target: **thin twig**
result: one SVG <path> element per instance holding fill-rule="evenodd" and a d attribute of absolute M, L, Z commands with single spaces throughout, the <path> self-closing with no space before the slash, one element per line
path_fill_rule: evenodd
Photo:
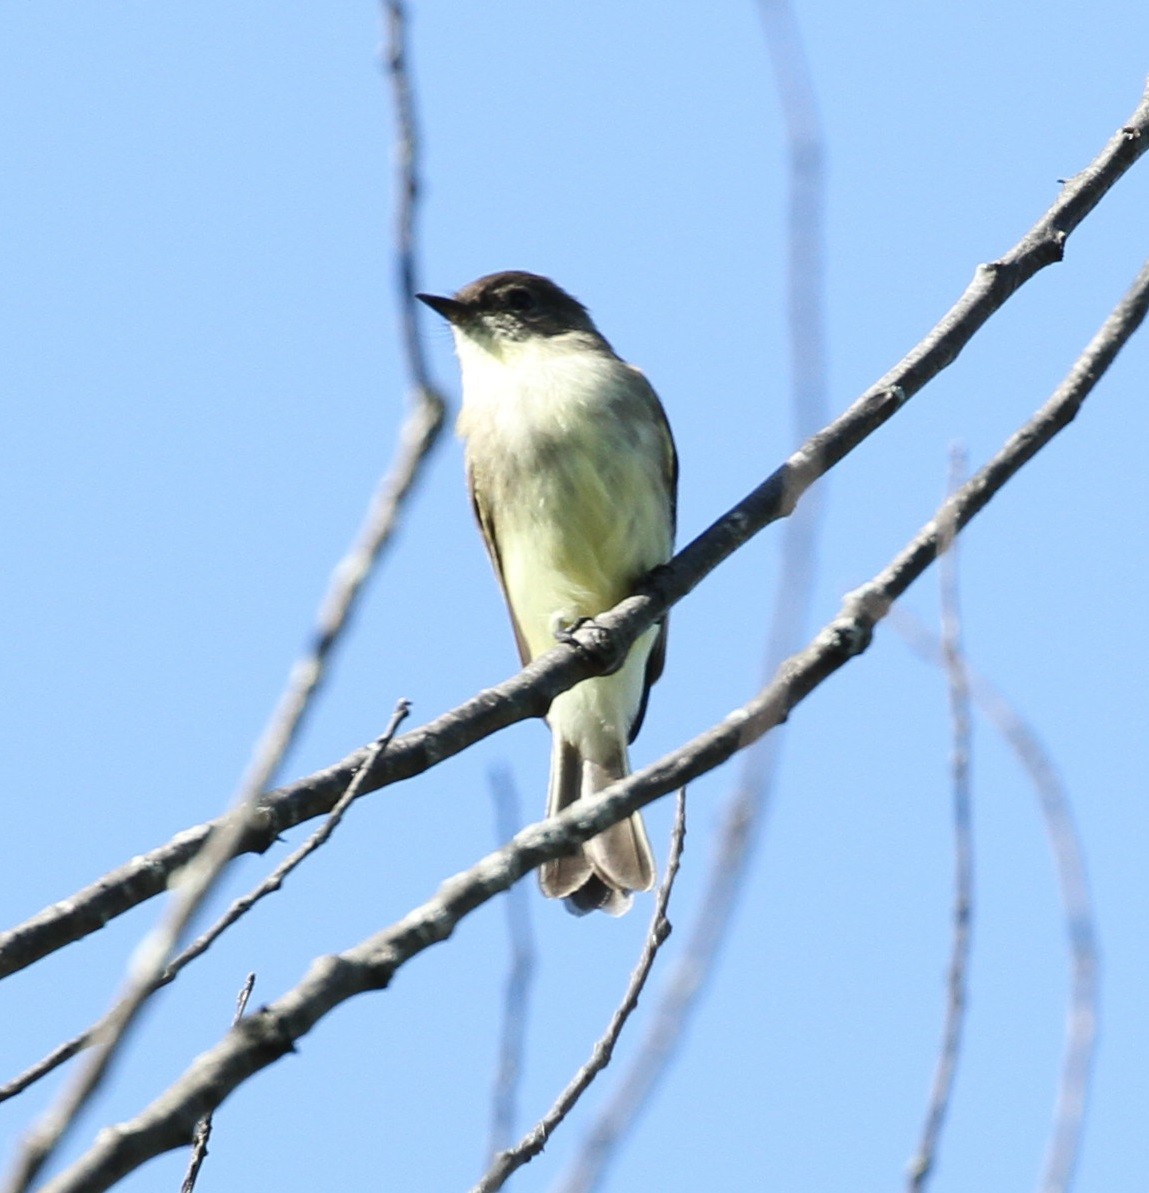
<path fill-rule="evenodd" d="M 1065 1045 L 1049 1143 L 1045 1157 L 1041 1187 L 1044 1193 L 1067 1193 L 1079 1158 L 1083 1122 L 1096 1045 L 1099 964 L 1096 927 L 1084 861 L 1084 850 L 1074 822 L 1069 795 L 1037 733 L 990 680 L 970 670 L 969 677 L 972 699 L 1014 752 L 1037 792 L 1055 865 L 1064 918 L 1071 973 Z M 914 652 L 930 664 L 942 665 L 940 644 L 913 614 L 899 606 L 891 611 L 892 624 Z"/>
<path fill-rule="evenodd" d="M 619 1006 L 614 1013 L 606 1031 L 594 1046 L 590 1059 L 582 1066 L 543 1117 L 515 1146 L 498 1154 L 485 1175 L 473 1188 L 472 1193 L 493 1193 L 502 1187 L 513 1172 L 527 1163 L 542 1151 L 555 1130 L 567 1116 L 596 1077 L 609 1063 L 624 1026 L 637 1005 L 658 952 L 672 930 L 666 914 L 672 888 L 680 866 L 685 834 L 685 787 L 677 795 L 676 812 L 665 875 L 661 884 L 641 955 Z"/>
<path fill-rule="evenodd" d="M 408 369 L 421 400 L 436 407 L 441 421 L 446 405 L 442 395 L 430 380 L 423 337 L 419 333 L 419 305 L 414 296 L 420 289 L 417 264 L 417 217 L 421 188 L 419 165 L 421 146 L 412 79 L 408 61 L 405 5 L 399 0 L 383 0 L 387 30 L 385 63 L 391 87 L 396 123 L 396 155 L 398 163 L 398 195 L 395 230 L 397 287 L 402 317 L 402 333 Z"/>
<path fill-rule="evenodd" d="M 974 891 L 971 773 L 971 729 L 969 684 L 962 643 L 955 528 L 942 526 L 942 556 L 939 567 L 941 603 L 941 652 L 948 690 L 952 727 L 952 749 L 951 762 L 954 834 L 954 895 L 952 945 L 947 977 L 947 1001 L 943 1034 L 917 1150 L 907 1169 L 908 1193 L 922 1193 L 936 1162 L 939 1140 L 950 1106 L 965 1021 Z M 966 470 L 964 453 L 955 447 L 951 463 L 950 493 L 960 485 Z"/>
<path fill-rule="evenodd" d="M 742 755 L 739 777 L 726 806 L 706 878 L 702 902 L 683 949 L 674 962 L 637 1051 L 620 1078 L 614 1095 L 601 1107 L 576 1156 L 564 1186 L 566 1190 L 588 1190 L 598 1182 L 665 1074 L 715 966 L 743 889 L 778 772 L 783 736 L 777 732 L 763 737 Z M 829 419 L 825 303 L 825 146 L 813 81 L 795 16 L 788 0 L 763 0 L 760 6 L 772 68 L 787 135 L 788 179 L 787 232 L 787 314 L 791 380 L 791 420 L 799 444 L 812 436 Z M 785 524 L 781 545 L 779 579 L 763 661 L 763 683 L 801 643 L 815 587 L 818 537 L 822 521 L 824 485 L 814 485 Z"/>
<path fill-rule="evenodd" d="M 157 990 L 170 983 L 186 965 L 206 951 L 222 933 L 267 895 L 279 889 L 289 874 L 311 853 L 324 844 L 338 826 L 347 809 L 361 791 L 362 781 L 371 763 L 390 743 L 399 726 L 409 713 L 410 702 L 400 698 L 384 733 L 372 745 L 364 762 L 327 818 L 300 847 L 287 857 L 252 891 L 234 901 L 214 924 L 169 963 L 154 985 Z M 99 1040 L 121 1008 L 117 1006 L 99 1021 L 55 1049 L 40 1061 L 0 1088 L 0 1102 L 17 1094 Z"/>
<path fill-rule="evenodd" d="M 192 1124 L 244 1081 L 294 1048 L 295 1042 L 339 1004 L 362 992 L 386 988 L 402 964 L 449 936 L 464 917 L 548 859 L 563 855 L 657 798 L 714 769 L 787 718 L 792 710 L 833 673 L 869 647 L 875 625 L 938 556 L 942 523 L 961 531 L 1008 481 L 1074 418 L 1079 408 L 1149 310 L 1149 262 L 1049 400 L 931 519 L 884 570 L 845 598 L 841 612 L 807 646 L 784 663 L 773 681 L 759 694 L 715 726 L 657 762 L 606 788 L 594 801 L 579 800 L 558 815 L 522 829 L 508 845 L 443 883 L 436 895 L 395 924 L 341 954 L 318 958 L 296 988 L 241 1022 L 133 1120 L 101 1134 L 89 1150 L 45 1187 L 42 1193 L 97 1193 L 153 1156 L 188 1143 Z"/>
<path fill-rule="evenodd" d="M 209 1112 L 196 1125 L 191 1157 L 181 1188 L 181 1193 L 193 1193 L 200 1169 L 207 1156 L 213 1121 L 213 1114 Z M 256 976 L 253 971 L 247 977 L 239 993 L 232 1021 L 232 1027 L 242 1018 L 254 986 Z"/>
<path fill-rule="evenodd" d="M 611 670 L 638 636 L 766 525 L 790 514 L 799 495 L 888 420 L 914 394 L 952 362 L 981 326 L 1036 272 L 1061 258 L 1069 235 L 1149 146 L 1149 87 L 1140 105 L 1095 160 L 1080 174 L 1066 182 L 1057 200 L 1018 244 L 995 263 L 979 266 L 967 290 L 933 330 L 897 365 L 754 490 L 679 553 L 645 590 L 627 599 L 515 676 L 396 741 L 367 776 L 365 793 L 423 772 L 509 724 L 544 714 L 554 697 L 588 676 Z M 55 904 L 0 937 L 0 979 L 101 927 L 111 919 L 166 888 L 170 878 L 220 822 L 214 821 L 182 832 L 165 845 L 130 861 L 65 901 Z M 285 830 L 329 810 L 364 757 L 365 746 L 333 765 L 266 795 L 240 846 L 247 851 L 262 852 Z"/>
<path fill-rule="evenodd" d="M 516 1126 L 517 1104 L 531 989 L 535 967 L 535 946 L 530 914 L 530 900 L 527 886 L 516 884 L 507 891 L 506 907 L 510 962 L 505 982 L 498 1062 L 492 1098 L 492 1117 L 487 1157 L 492 1158 L 508 1145 Z M 522 820 L 517 790 L 508 770 L 501 768 L 491 774 L 491 788 L 495 808 L 497 840 L 501 843 L 513 837 Z"/>

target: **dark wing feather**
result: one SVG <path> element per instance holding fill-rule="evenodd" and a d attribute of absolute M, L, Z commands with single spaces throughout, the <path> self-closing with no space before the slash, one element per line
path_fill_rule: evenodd
<path fill-rule="evenodd" d="M 485 499 L 482 487 L 469 461 L 467 471 L 467 483 L 472 505 L 484 542 L 507 606 L 521 662 L 525 666 L 530 660 L 529 648 L 517 620 L 506 588 L 499 551 L 497 532 L 493 509 Z"/>
<path fill-rule="evenodd" d="M 635 368 L 635 373 L 644 383 L 642 394 L 652 420 L 656 422 L 662 432 L 664 444 L 663 476 L 668 494 L 672 544 L 676 533 L 677 507 L 678 460 L 673 436 L 662 405 L 655 392 L 641 372 Z M 659 632 L 647 660 L 642 699 L 630 730 L 629 741 L 633 742 L 641 728 L 645 715 L 651 686 L 659 679 L 663 672 L 665 664 L 668 632 L 668 617 L 664 617 L 659 626 Z"/>

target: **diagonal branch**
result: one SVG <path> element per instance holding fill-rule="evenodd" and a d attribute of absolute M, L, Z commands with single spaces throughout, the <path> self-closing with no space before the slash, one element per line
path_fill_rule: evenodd
<path fill-rule="evenodd" d="M 949 527 L 959 533 L 1021 468 L 1074 419 L 1083 402 L 1149 310 L 1149 262 L 1049 400 L 972 479 L 957 491 L 882 572 L 846 597 L 841 611 L 806 647 L 786 661 L 767 688 L 715 726 L 657 762 L 606 788 L 595 801 L 578 801 L 559 815 L 523 829 L 508 845 L 443 883 L 436 895 L 395 924 L 341 954 L 317 959 L 297 986 L 232 1029 L 215 1047 L 200 1055 L 183 1076 L 133 1120 L 102 1132 L 87 1153 L 45 1187 L 42 1193 L 97 1193 L 157 1154 L 188 1143 L 198 1121 L 244 1081 L 294 1049 L 295 1043 L 338 1005 L 359 993 L 386 988 L 400 967 L 432 945 L 448 939 L 461 919 L 544 862 L 566 853 L 647 804 L 710 771 L 787 719 L 792 709 L 832 674 L 870 646 L 874 627 L 938 555 Z"/>
<path fill-rule="evenodd" d="M 560 645 L 511 679 L 398 739 L 367 775 L 364 790 L 372 791 L 422 772 L 510 724 L 544 714 L 554 696 L 591 675 L 608 671 L 637 637 L 763 527 L 789 514 L 803 492 L 890 418 L 914 394 L 955 359 L 979 328 L 1036 272 L 1061 258 L 1067 238 L 1149 145 L 1149 87 L 1137 109 L 1086 169 L 1065 184 L 1057 200 L 1019 243 L 997 262 L 979 266 L 965 293 L 922 342 L 838 418 L 810 439 L 762 484 L 693 541 L 653 579 L 649 589 L 627 599 L 574 636 L 575 645 Z M 184 831 L 166 845 L 136 859 L 0 937 L 0 978 L 103 926 L 110 919 L 163 890 L 169 879 L 220 822 L 215 821 Z M 362 762 L 367 746 L 335 764 L 266 795 L 238 848 L 247 851 L 266 851 L 280 833 L 328 811 Z"/>

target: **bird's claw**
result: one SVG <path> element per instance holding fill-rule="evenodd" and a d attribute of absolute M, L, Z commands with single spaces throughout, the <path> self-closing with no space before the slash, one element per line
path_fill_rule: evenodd
<path fill-rule="evenodd" d="M 556 641 L 566 645 L 579 646 L 575 636 L 578 631 L 594 622 L 594 618 L 585 616 L 572 619 L 564 618 L 557 615 L 552 622 L 552 634 Z"/>

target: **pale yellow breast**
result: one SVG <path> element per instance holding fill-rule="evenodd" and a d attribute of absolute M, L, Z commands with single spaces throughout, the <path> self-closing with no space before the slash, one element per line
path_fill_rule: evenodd
<path fill-rule="evenodd" d="M 666 443 L 644 400 L 627 401 L 634 375 L 624 363 L 603 352 L 556 350 L 555 342 L 526 342 L 512 358 L 496 359 L 479 349 L 460 344 L 465 398 L 458 429 L 467 442 L 468 463 L 493 515 L 507 596 L 533 656 L 552 647 L 554 620 L 592 616 L 617 603 L 646 571 L 669 558 L 671 550 L 670 502 L 665 479 Z"/>

